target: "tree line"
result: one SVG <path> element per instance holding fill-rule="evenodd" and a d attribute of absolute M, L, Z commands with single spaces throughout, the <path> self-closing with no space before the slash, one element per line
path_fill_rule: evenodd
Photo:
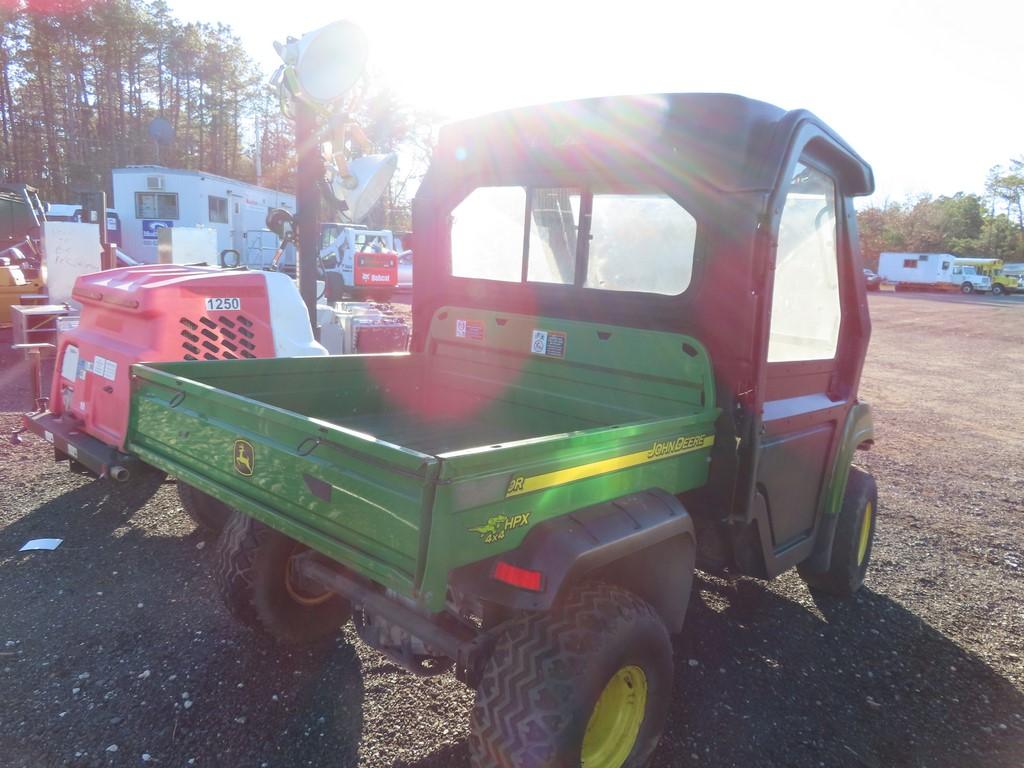
<path fill-rule="evenodd" d="M 228 25 L 184 22 L 174 18 L 165 0 L 17 0 L 0 5 L 0 181 L 31 184 L 40 188 L 44 199 L 53 202 L 77 202 L 81 192 L 102 189 L 111 194 L 111 169 L 128 165 L 156 163 L 174 168 L 195 169 L 255 183 L 259 155 L 264 186 L 293 192 L 295 160 L 292 125 L 281 113 L 277 99 L 266 87 L 267 79 Z M 429 143 L 416 116 L 403 110 L 392 93 L 377 89 L 361 98 L 357 116 L 373 143 L 385 151 L 408 145 L 418 158 Z M 400 219 L 408 211 L 401 194 L 407 174 L 397 179 L 387 199 Z M 161 117 L 171 125 L 172 140 L 159 145 L 149 131 L 152 119 Z M 376 219 L 388 218 L 388 212 L 377 212 Z"/>
<path fill-rule="evenodd" d="M 281 114 L 276 96 L 266 88 L 266 78 L 228 25 L 184 22 L 174 18 L 165 0 L 9 0 L 0 4 L 0 182 L 31 183 L 51 202 L 76 202 L 82 192 L 104 189 L 110 194 L 111 168 L 150 163 L 209 172 L 255 183 L 259 157 L 262 185 L 291 192 L 294 188 L 295 158 L 291 123 Z M 1024 262 L 1024 156 L 989 172 L 985 195 L 960 193 L 868 207 L 858 214 L 861 241 L 868 265 L 875 265 L 880 251 L 936 251 Z M 409 197 L 431 151 L 434 119 L 406 109 L 392 91 L 363 84 L 352 111 L 378 151 L 400 151 L 404 161 L 383 202 L 366 223 L 408 229 Z M 173 139 L 159 145 L 149 133 L 154 117 L 169 122 Z"/>
<path fill-rule="evenodd" d="M 79 191 L 109 187 L 109 169 L 126 165 L 158 162 L 172 167 L 197 168 L 230 176 L 254 176 L 247 128 L 267 101 L 259 97 L 260 74 L 228 26 L 177 22 L 165 2 L 50 0 L 44 3 L 24 2 L 0 13 L 0 174 L 5 180 L 36 184 L 50 200 L 72 200 Z M 172 126 L 173 140 L 160 147 L 148 131 L 154 117 L 162 117 Z M 274 148 L 274 130 L 270 128 L 267 142 Z M 272 153 L 269 164 L 272 173 L 275 159 Z"/>
<path fill-rule="evenodd" d="M 909 252 L 947 252 L 962 256 L 999 258 L 1009 262 L 1024 262 L 1024 156 L 990 170 L 987 178 L 985 196 L 960 192 L 950 196 L 925 196 L 902 203 L 890 203 L 866 208 L 858 212 L 858 226 L 865 262 L 869 267 L 877 268 L 878 254 L 884 251 Z"/>

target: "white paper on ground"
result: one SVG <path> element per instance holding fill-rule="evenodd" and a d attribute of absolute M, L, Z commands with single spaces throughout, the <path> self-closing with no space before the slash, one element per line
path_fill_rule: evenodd
<path fill-rule="evenodd" d="M 54 550 L 62 543 L 63 539 L 51 538 L 44 538 L 42 539 L 34 539 L 27 542 L 19 551 L 44 550 Z"/>

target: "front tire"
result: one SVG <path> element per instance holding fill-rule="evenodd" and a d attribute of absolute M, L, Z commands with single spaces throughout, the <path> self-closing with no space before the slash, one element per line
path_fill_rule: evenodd
<path fill-rule="evenodd" d="M 236 620 L 260 634 L 267 635 L 284 644 L 296 646 L 315 644 L 336 633 L 349 619 L 351 611 L 349 603 L 334 593 L 306 594 L 292 583 L 290 573 L 290 559 L 304 551 L 306 547 L 249 516 L 235 511 L 228 520 L 218 542 L 216 580 L 225 605 Z"/>
<path fill-rule="evenodd" d="M 812 572 L 804 564 L 798 565 L 798 573 L 812 590 L 817 590 L 840 597 L 849 597 L 862 587 L 869 565 L 875 532 L 877 515 L 877 487 L 874 478 L 866 472 L 856 467 L 851 467 L 832 547 L 830 567 L 826 572 Z"/>
<path fill-rule="evenodd" d="M 997 283 L 992 285 L 991 291 L 994 296 L 1000 296 L 1004 294 L 1005 290 L 1002 284 Z"/>
<path fill-rule="evenodd" d="M 589 583 L 576 587 L 548 613 L 525 616 L 512 622 L 499 640 L 482 676 L 471 717 L 470 760 L 473 768 L 580 768 L 642 768 L 658 744 L 671 699 L 673 670 L 672 649 L 666 627 L 651 605 L 625 589 L 601 583 Z"/>
<path fill-rule="evenodd" d="M 974 292 L 974 285 L 968 282 L 964 282 L 961 286 L 961 292 L 966 295 L 966 294 L 970 294 Z"/>

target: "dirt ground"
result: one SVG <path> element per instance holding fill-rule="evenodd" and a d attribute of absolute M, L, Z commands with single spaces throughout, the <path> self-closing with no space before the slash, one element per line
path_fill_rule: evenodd
<path fill-rule="evenodd" d="M 698 577 L 684 632 L 676 641 L 675 703 L 653 766 L 844 768 L 954 767 L 1019 768 L 1024 764 L 1024 509 L 1024 297 L 1002 300 L 882 294 L 871 296 L 874 334 L 861 392 L 875 406 L 878 446 L 857 459 L 878 478 L 881 508 L 872 569 L 865 589 L 849 603 L 813 597 L 792 572 L 771 583 Z M 451 678 L 415 679 L 344 633 L 331 649 L 315 653 L 285 652 L 259 641 L 228 619 L 211 587 L 211 540 L 200 535 L 181 511 L 172 485 L 115 490 L 52 465 L 47 445 L 30 438 L 25 446 L 0 445 L 0 765 L 33 768 L 49 766 L 297 766 L 457 768 L 467 766 L 466 733 L 471 694 Z M 11 428 L 27 400 L 17 356 L 0 344 L 0 427 Z M 25 540 L 59 536 L 65 543 L 53 552 L 17 553 Z"/>

